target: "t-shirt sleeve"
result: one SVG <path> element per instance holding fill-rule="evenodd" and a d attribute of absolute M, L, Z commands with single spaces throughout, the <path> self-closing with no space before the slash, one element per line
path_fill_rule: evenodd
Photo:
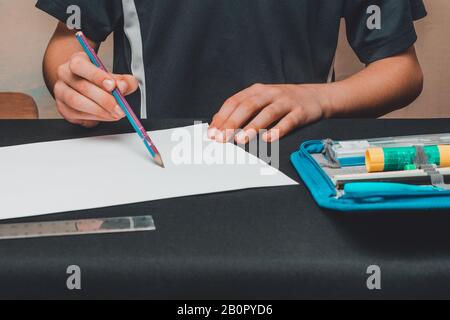
<path fill-rule="evenodd" d="M 424 4 L 422 0 L 378 0 L 374 1 L 358 0 L 346 0 L 344 6 L 344 18 L 346 22 L 348 40 L 353 49 L 363 63 L 368 64 L 394 55 L 402 52 L 409 48 L 416 42 L 417 38 L 414 25 L 414 21 L 425 17 L 427 14 Z"/>
<path fill-rule="evenodd" d="M 81 29 L 90 40 L 97 42 L 102 42 L 113 32 L 122 19 L 123 13 L 121 2 L 120 0 L 42 0 L 38 0 L 36 6 L 38 8 L 44 11 L 64 23 L 67 23 L 68 19 L 75 13 L 71 10 L 68 10 L 74 6 L 78 6 L 80 14 Z"/>

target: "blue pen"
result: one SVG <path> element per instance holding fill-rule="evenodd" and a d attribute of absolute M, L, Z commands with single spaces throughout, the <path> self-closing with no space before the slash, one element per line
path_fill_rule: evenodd
<path fill-rule="evenodd" d="M 412 185 L 400 183 L 384 182 L 353 182 L 345 185 L 344 190 L 346 195 L 352 198 L 366 198 L 370 196 L 373 197 L 380 197 L 417 196 L 423 194 L 435 193 L 439 191 L 445 190 L 437 186 Z"/>

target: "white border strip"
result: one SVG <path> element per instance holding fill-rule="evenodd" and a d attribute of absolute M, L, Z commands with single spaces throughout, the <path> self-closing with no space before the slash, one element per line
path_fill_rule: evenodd
<path fill-rule="evenodd" d="M 333 77 L 335 70 L 335 65 L 336 55 L 335 55 L 332 62 L 329 72 L 327 80 L 327 83 L 329 83 L 333 82 Z"/>
<path fill-rule="evenodd" d="M 130 44 L 132 57 L 131 66 L 131 70 L 133 74 L 139 82 L 139 86 L 141 95 L 141 119 L 147 119 L 147 106 L 146 85 L 145 68 L 143 58 L 143 48 L 142 37 L 139 18 L 134 0 L 122 0 L 124 19 L 124 31 Z"/>

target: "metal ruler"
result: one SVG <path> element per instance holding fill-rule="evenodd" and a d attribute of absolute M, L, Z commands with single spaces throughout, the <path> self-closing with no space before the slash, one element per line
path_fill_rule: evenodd
<path fill-rule="evenodd" d="M 88 219 L 42 222 L 35 222 L 8 224 L 0 224 L 0 240 L 11 239 L 37 238 L 42 237 L 65 236 L 83 235 L 133 232 L 148 231 L 156 230 L 152 216 L 139 216 L 135 217 L 125 217 L 103 218 Z"/>

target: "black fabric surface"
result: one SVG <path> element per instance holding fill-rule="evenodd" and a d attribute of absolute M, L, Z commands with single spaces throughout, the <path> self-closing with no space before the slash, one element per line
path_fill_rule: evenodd
<path fill-rule="evenodd" d="M 0 241 L 0 298 L 180 298 L 184 299 L 245 298 L 263 299 L 312 298 L 450 298 L 450 211 L 359 213 L 348 214 L 322 210 L 315 204 L 306 188 L 301 184 L 297 186 L 248 190 L 166 200 L 34 218 L 28 220 L 64 219 L 152 214 L 157 228 L 155 232 L 110 235 Z M 450 120 L 403 121 L 391 120 L 331 120 L 296 131 L 281 142 L 281 171 L 298 180 L 296 173 L 290 164 L 288 157 L 302 141 L 328 137 L 343 139 L 426 133 L 448 132 Z M 47 121 L 0 121 L 0 146 L 117 133 L 132 132 L 126 122 L 105 125 L 93 130 L 82 129 L 57 120 Z M 73 292 L 66 289 L 66 268 L 74 263 L 82 268 L 82 291 Z M 367 267 L 373 264 L 380 265 L 382 272 L 382 290 L 376 292 L 366 289 Z M 148 129 L 166 128 L 193 123 L 187 120 L 144 121 Z"/>

